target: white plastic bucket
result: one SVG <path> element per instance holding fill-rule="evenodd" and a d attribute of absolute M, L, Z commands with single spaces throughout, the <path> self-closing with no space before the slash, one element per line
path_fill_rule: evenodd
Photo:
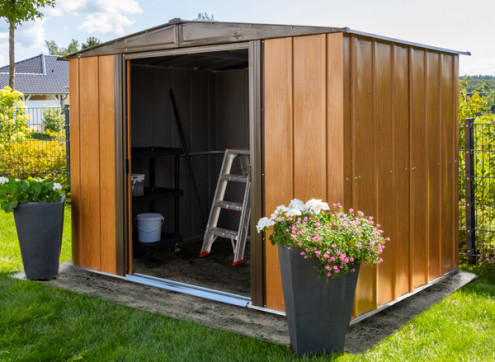
<path fill-rule="evenodd" d="M 142 243 L 150 243 L 158 241 L 161 239 L 161 231 L 164 220 L 164 218 L 161 214 L 157 213 L 145 213 L 139 214 L 136 217 L 138 233 L 138 241 Z"/>

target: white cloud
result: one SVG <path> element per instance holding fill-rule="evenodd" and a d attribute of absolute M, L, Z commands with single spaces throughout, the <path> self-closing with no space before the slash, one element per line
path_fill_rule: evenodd
<path fill-rule="evenodd" d="M 105 34 L 109 33 L 120 34 L 124 34 L 124 27 L 131 25 L 136 21 L 128 17 L 128 15 L 139 14 L 143 12 L 137 0 L 58 0 L 56 7 L 49 15 L 56 16 L 60 16 L 67 12 L 73 15 L 84 15 L 85 19 L 83 23 L 79 25 L 78 29 L 94 34 L 95 33 Z"/>
<path fill-rule="evenodd" d="M 40 19 L 33 22 L 29 22 L 22 26 L 17 29 L 15 34 L 16 44 L 17 47 L 22 46 L 28 48 L 41 48 L 44 46 L 45 36 L 45 31 L 44 26 L 45 19 Z"/>

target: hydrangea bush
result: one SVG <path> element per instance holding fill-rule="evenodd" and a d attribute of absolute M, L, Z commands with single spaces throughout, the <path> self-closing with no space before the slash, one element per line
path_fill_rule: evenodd
<path fill-rule="evenodd" d="M 0 177 L 0 207 L 6 212 L 11 212 L 20 204 L 31 202 L 59 202 L 64 193 L 61 185 L 50 180 L 46 180 L 30 178 L 22 180 L 12 178 Z"/>
<path fill-rule="evenodd" d="M 300 250 L 301 257 L 313 259 L 320 265 L 321 273 L 331 279 L 350 272 L 354 272 L 356 263 L 373 264 L 379 264 L 384 260 L 380 257 L 385 247 L 385 242 L 391 239 L 385 238 L 379 224 L 375 224 L 373 217 L 366 217 L 363 212 L 350 209 L 347 214 L 340 204 L 334 204 L 331 212 L 328 204 L 318 200 L 312 199 L 305 203 L 297 199 L 293 199 L 287 208 L 285 205 L 278 206 L 270 218 L 266 217 L 260 219 L 257 225 L 258 232 L 265 231 L 273 227 L 273 232 L 270 236 L 270 241 L 281 246 L 291 247 Z"/>

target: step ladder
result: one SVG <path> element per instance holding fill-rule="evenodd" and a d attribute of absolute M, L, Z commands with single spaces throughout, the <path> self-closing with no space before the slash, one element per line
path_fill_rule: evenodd
<path fill-rule="evenodd" d="M 212 246 L 217 237 L 223 237 L 231 240 L 234 256 L 232 265 L 237 265 L 243 262 L 250 217 L 249 195 L 250 185 L 250 173 L 249 150 L 243 149 L 226 149 L 219 177 L 206 229 L 200 257 L 210 254 Z M 221 209 L 223 209 L 240 212 L 239 226 L 237 231 L 217 227 Z M 245 187 L 242 203 L 223 200 L 229 182 L 235 182 L 244 183 Z M 240 163 L 241 174 L 231 174 L 232 165 L 236 158 Z"/>

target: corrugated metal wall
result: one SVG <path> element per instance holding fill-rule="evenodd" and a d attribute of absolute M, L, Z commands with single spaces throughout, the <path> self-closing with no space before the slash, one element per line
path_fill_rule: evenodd
<path fill-rule="evenodd" d="M 458 60 L 457 55 L 442 53 L 339 33 L 269 40 L 265 41 L 265 211 L 268 216 L 278 204 L 287 203 L 294 197 L 302 199 L 322 198 L 331 202 L 343 202 L 346 208 L 352 207 L 375 217 L 392 240 L 386 247 L 383 265 L 362 268 L 357 288 L 354 312 L 355 316 L 377 308 L 455 268 L 457 264 L 457 214 L 456 206 Z M 284 309 L 276 248 L 266 245 L 266 304 L 269 308 Z"/>
<path fill-rule="evenodd" d="M 116 213 L 115 170 L 115 143 L 114 56 L 102 56 L 100 57 L 74 58 L 70 59 L 70 92 L 71 96 L 70 125 L 72 228 L 73 263 L 76 265 L 110 273 L 116 273 Z"/>

